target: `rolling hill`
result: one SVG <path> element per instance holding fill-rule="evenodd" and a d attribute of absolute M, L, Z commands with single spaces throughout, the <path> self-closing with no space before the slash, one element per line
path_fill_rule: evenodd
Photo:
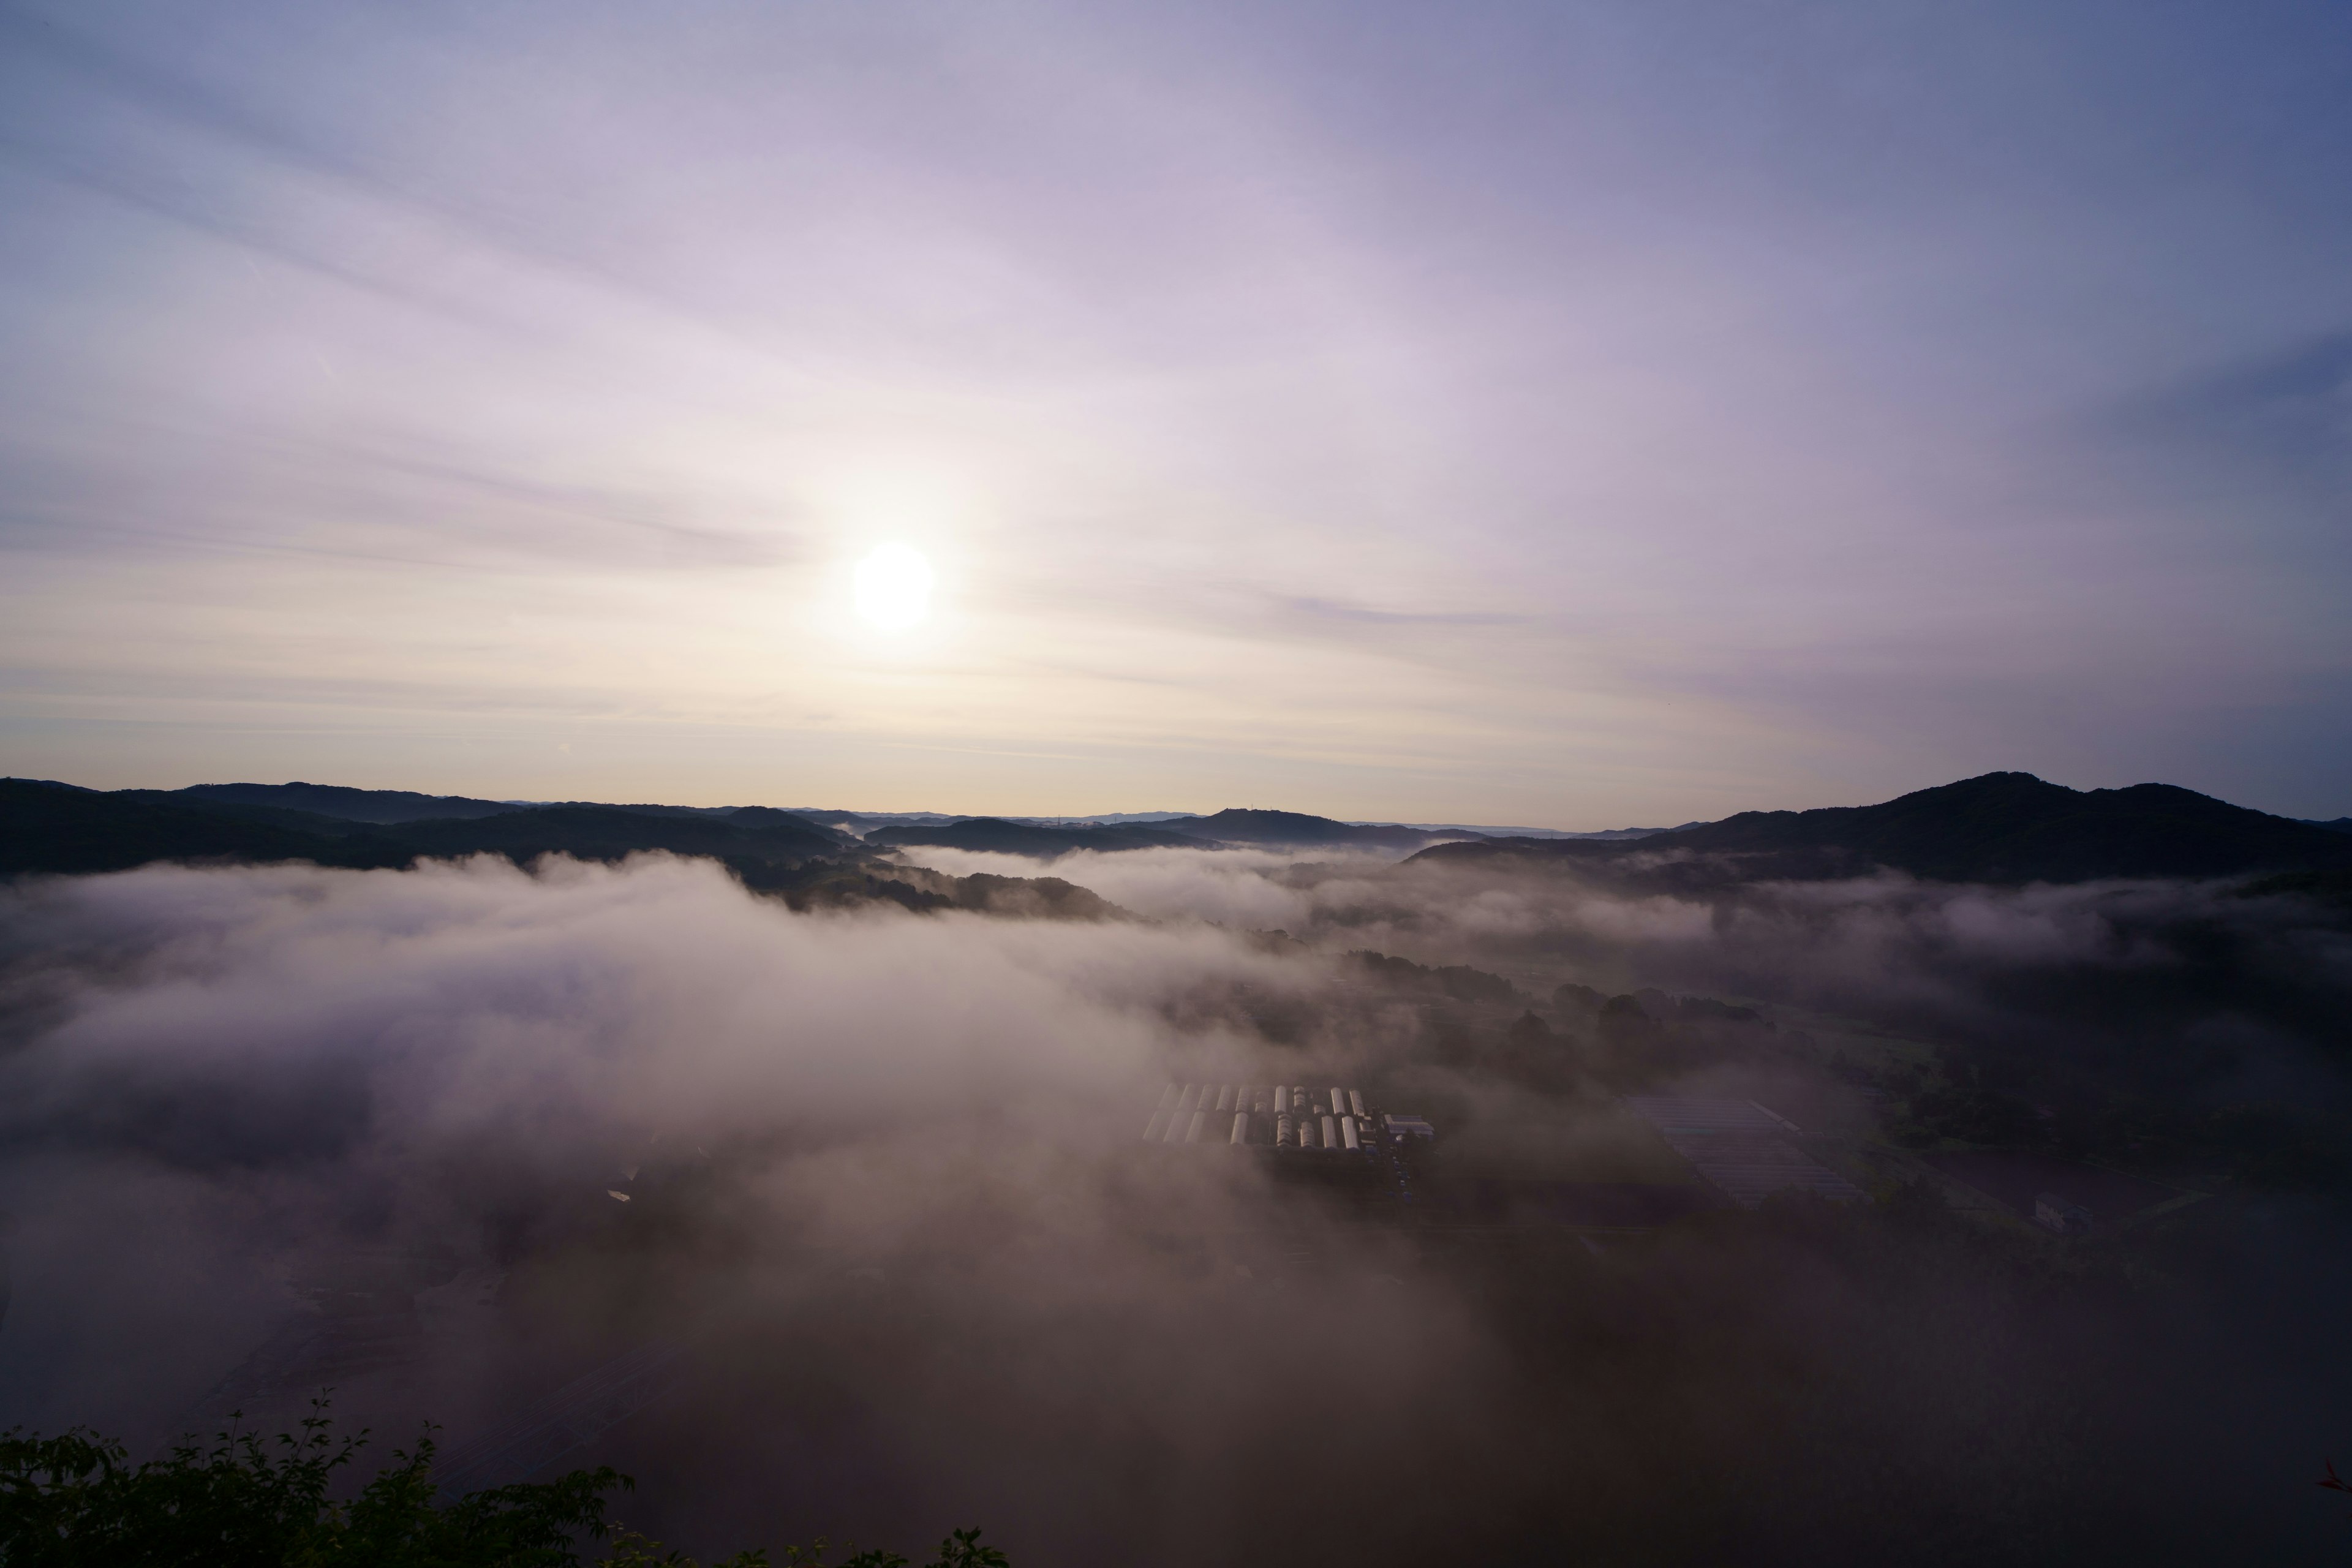
<path fill-rule="evenodd" d="M 1431 830 L 1394 825 L 1351 824 L 1307 814 L 1270 810 L 1229 808 L 1207 816 L 1172 817 L 1154 825 L 1160 831 L 1227 845 L 1286 848 L 1343 847 L 1412 850 L 1438 842 L 1475 840 L 1482 837 L 1465 829 L 1451 828 Z"/>
<path fill-rule="evenodd" d="M 231 812 L 119 795 L 37 781 L 0 779 L 0 874 L 33 872 L 70 873 L 117 870 L 163 859 L 267 861 L 307 859 L 335 865 L 382 865 L 398 863 L 365 843 L 354 845 L 344 835 L 312 832 Z"/>
<path fill-rule="evenodd" d="M 1510 862 L 1572 868 L 1656 886 L 1687 888 L 1769 879 L 1818 879 L 1865 874 L 1880 867 L 1937 880 L 2017 883 L 2128 877 L 2216 877 L 2352 866 L 2352 837 L 2323 827 L 2240 807 L 2176 786 L 2150 784 L 2110 790 L 2076 791 L 2021 773 L 1998 773 L 1916 792 L 1871 806 L 1739 814 L 1719 821 L 1622 842 L 1508 839 L 1433 847 L 1414 859 L 1451 865 Z"/>
<path fill-rule="evenodd" d="M 206 802 L 282 808 L 350 821 L 385 825 L 428 819 L 479 818 L 521 809 L 517 804 L 456 796 L 437 796 L 400 790 L 377 790 L 295 782 L 278 785 L 247 783 L 194 785 L 181 791 L 147 793 L 183 795 L 192 805 Z"/>
<path fill-rule="evenodd" d="M 1170 847 L 1197 849 L 1208 847 L 1198 838 L 1145 828 L 1115 826 L 1061 828 L 981 816 L 937 826 L 902 825 L 879 827 L 866 835 L 866 845 L 884 847 L 931 846 L 1048 858 L 1080 850 L 1113 851 Z"/>
<path fill-rule="evenodd" d="M 1083 849 L 1111 851 L 1152 847 L 1262 847 L 1286 849 L 1355 847 L 1409 852 L 1436 842 L 1474 839 L 1480 837 L 1465 829 L 1426 829 L 1391 825 L 1358 825 L 1300 813 L 1231 808 L 1205 816 L 1174 816 L 1148 824 L 1051 826 L 996 818 L 969 818 L 940 825 L 903 825 L 878 828 L 866 835 L 867 844 L 885 847 L 937 846 L 1048 858 Z"/>
<path fill-rule="evenodd" d="M 520 807 L 478 816 L 378 823 L 308 813 L 250 800 L 155 791 L 99 792 L 48 782 L 0 779 L 0 875 L 112 871 L 160 860 L 267 862 L 298 860 L 350 868 L 404 866 L 417 859 L 494 852 L 520 862 L 551 851 L 590 859 L 614 859 L 635 851 L 657 850 L 764 864 L 793 863 L 814 858 L 859 858 L 866 852 L 840 834 L 786 814 L 756 807 L 720 816 L 601 806 Z"/>

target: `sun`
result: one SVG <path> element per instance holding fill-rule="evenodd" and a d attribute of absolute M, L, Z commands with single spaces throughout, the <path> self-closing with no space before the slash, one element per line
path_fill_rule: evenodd
<path fill-rule="evenodd" d="M 923 621 L 929 613 L 935 575 L 923 553 L 904 543 L 884 543 L 863 559 L 855 570 L 855 601 L 858 614 L 876 627 L 891 631 L 908 630 Z"/>

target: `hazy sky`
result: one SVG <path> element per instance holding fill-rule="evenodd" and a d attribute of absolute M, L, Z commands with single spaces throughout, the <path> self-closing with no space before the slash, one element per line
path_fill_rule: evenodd
<path fill-rule="evenodd" d="M 2326 5 L 1248 5 L 302 4 L 0 5 L 0 771 L 107 786 L 285 778 L 499 795 L 1052 812 L 1269 805 L 1355 817 L 1609 826 L 1866 800 L 2000 767 L 2090 787 L 2164 779 L 2293 816 L 2352 812 L 2352 11 Z M 932 617 L 893 635 L 852 614 L 851 569 L 885 542 L 922 550 L 939 574 Z"/>

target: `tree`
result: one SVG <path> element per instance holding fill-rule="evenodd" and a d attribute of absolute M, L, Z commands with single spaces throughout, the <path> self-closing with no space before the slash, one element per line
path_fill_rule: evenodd
<path fill-rule="evenodd" d="M 296 1434 L 268 1441 L 232 1426 L 205 1449 L 189 1442 L 134 1468 L 121 1442 L 78 1429 L 49 1438 L 15 1429 L 0 1436 L 0 1566 L 14 1568 L 580 1568 L 583 1542 L 611 1541 L 605 1568 L 698 1568 L 692 1559 L 606 1520 L 606 1495 L 634 1490 L 633 1479 L 609 1468 L 575 1470 L 552 1480 L 488 1489 L 445 1504 L 437 1500 L 431 1472 L 435 1446 L 428 1433 L 344 1501 L 329 1497 L 339 1472 L 353 1464 L 368 1436 L 335 1437 L 323 1398 Z M 972 1530 L 952 1533 L 931 1568 L 1007 1568 L 1007 1559 Z M 872 1550 L 852 1555 L 839 1568 L 908 1568 L 904 1556 Z M 788 1548 L 782 1563 L 820 1568 L 826 1544 L 821 1540 L 812 1549 Z M 768 1568 L 768 1553 L 753 1549 L 713 1563 L 710 1568 Z"/>

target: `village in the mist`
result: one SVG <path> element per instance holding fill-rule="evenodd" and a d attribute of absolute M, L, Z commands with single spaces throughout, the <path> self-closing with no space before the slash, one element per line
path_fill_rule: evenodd
<path fill-rule="evenodd" d="M 2329 1302 L 2352 1255 L 2342 1022 L 2352 1005 L 2351 835 L 2159 787 L 2086 793 L 1998 773 L 1868 807 L 1580 836 L 1367 824 L 1262 810 L 1096 821 L 494 802 L 295 784 L 106 792 L 12 780 L 0 1124 L 13 1292 L 0 1326 L 0 1420 L 43 1429 L 89 1422 L 157 1451 L 181 1432 L 292 1426 L 317 1397 L 388 1442 L 440 1424 L 436 1483 L 450 1496 L 608 1462 L 636 1478 L 621 1519 L 694 1549 L 780 1538 L 922 1539 L 966 1522 L 1040 1562 L 1353 1561 L 1787 1561 L 1776 1541 L 1835 1559 L 2189 1561 L 2229 1541 L 2284 1561 L 2330 1522 L 2262 1501 L 2327 1451 L 2347 1382 Z"/>

